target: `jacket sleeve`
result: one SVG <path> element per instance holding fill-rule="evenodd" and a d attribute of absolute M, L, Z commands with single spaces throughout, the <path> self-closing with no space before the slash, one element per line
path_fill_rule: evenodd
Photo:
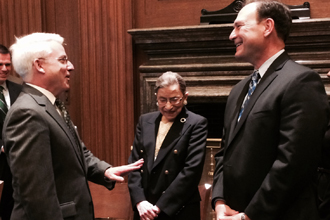
<path fill-rule="evenodd" d="M 224 148 L 222 147 L 215 155 L 215 160 L 216 164 L 213 176 L 212 195 L 212 199 L 211 204 L 213 209 L 215 208 L 215 204 L 217 200 L 224 200 L 223 187 L 223 158 Z M 224 143 L 224 139 L 223 138 L 222 143 Z M 224 146 L 224 144 L 220 144 L 223 146 Z"/>
<path fill-rule="evenodd" d="M 128 185 L 131 199 L 132 207 L 136 209 L 136 204 L 142 201 L 146 200 L 146 198 L 144 194 L 144 190 L 142 184 L 142 179 L 141 170 L 136 170 L 131 172 L 128 176 Z M 131 152 L 131 154 L 128 160 L 128 163 L 132 163 L 140 159 L 141 159 L 140 155 L 138 152 L 139 146 L 141 145 L 142 133 L 142 126 L 141 128 L 142 121 L 142 117 L 140 117 L 139 121 L 136 128 L 135 138 L 133 144 L 133 148 Z M 145 162 L 142 169 L 144 169 L 144 167 L 146 167 L 147 158 L 143 158 Z"/>
<path fill-rule="evenodd" d="M 94 156 L 90 150 L 88 150 L 83 142 L 81 142 L 81 144 L 84 154 L 85 159 L 87 166 L 87 178 L 88 180 L 97 184 L 105 186 L 108 190 L 112 190 L 115 186 L 116 181 L 111 180 L 105 177 L 105 174 L 104 176 L 106 170 L 111 167 L 111 165 L 105 162 Z"/>

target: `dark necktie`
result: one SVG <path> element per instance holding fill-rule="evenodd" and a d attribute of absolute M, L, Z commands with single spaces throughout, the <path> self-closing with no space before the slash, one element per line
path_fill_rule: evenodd
<path fill-rule="evenodd" d="M 8 111 L 8 109 L 5 99 L 3 92 L 4 89 L 1 85 L 0 88 L 0 118 L 2 121 L 3 122 L 5 118 Z"/>
<path fill-rule="evenodd" d="M 80 146 L 77 135 L 74 128 L 72 123 L 68 112 L 64 104 L 61 100 L 57 99 L 56 98 L 55 104 L 58 108 L 59 109 L 66 124 L 74 138 L 78 148 L 79 152 L 81 151 L 80 148 Z"/>
<path fill-rule="evenodd" d="M 249 84 L 249 89 L 246 97 L 242 105 L 239 113 L 238 120 L 239 121 L 242 115 L 244 110 L 248 103 L 250 98 L 254 91 L 260 78 L 260 75 L 258 70 L 255 70 L 252 75 L 251 80 Z"/>

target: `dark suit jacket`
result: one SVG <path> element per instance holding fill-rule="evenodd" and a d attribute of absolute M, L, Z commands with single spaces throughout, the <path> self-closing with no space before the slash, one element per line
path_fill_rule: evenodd
<path fill-rule="evenodd" d="M 12 196 L 13 191 L 11 181 L 12 181 L 11 174 L 7 161 L 5 153 L 1 153 L 0 156 L 0 179 L 4 181 L 4 184 L 1 196 L 0 207 L 0 215 L 2 219 L 3 220 L 9 220 L 13 207 L 14 202 Z M 7 80 L 6 83 L 9 94 L 11 105 L 14 103 L 22 89 L 22 85 L 18 84 L 12 82 Z M 3 146 L 2 136 L 2 132 L 1 133 L 0 131 L 0 147 Z M 1 131 L 2 131 L 3 126 L 3 122 L 1 120 L 0 125 L 0 127 Z"/>
<path fill-rule="evenodd" d="M 234 87 L 229 95 L 226 107 L 224 125 L 223 148 L 215 155 L 216 167 L 214 175 L 213 194 L 213 203 L 218 199 L 224 199 L 229 206 L 237 211 L 244 212 L 253 220 L 293 220 L 318 219 L 313 182 L 315 178 L 316 169 L 320 156 L 322 140 L 328 120 L 329 111 L 324 86 L 318 74 L 309 69 L 290 60 L 287 54 L 283 53 L 273 62 L 256 88 L 239 122 L 237 123 L 238 113 L 246 93 L 250 77 L 243 80 Z"/>
<path fill-rule="evenodd" d="M 321 220 L 329 220 L 330 218 L 330 122 L 329 122 L 326 133 L 325 134 L 323 142 L 322 151 L 322 157 L 321 161 L 319 165 L 318 172 L 317 190 L 318 194 L 318 206 Z"/>
<path fill-rule="evenodd" d="M 163 142 L 156 160 L 154 162 L 154 153 L 159 125 L 162 115 L 158 112 L 154 112 L 143 115 L 140 118 L 136 130 L 135 138 L 131 155 L 129 159 L 129 164 L 141 158 L 145 161 L 143 166 L 140 170 L 133 172 L 129 175 L 128 182 L 132 204 L 136 212 L 136 204 L 141 201 L 146 200 L 153 204 L 157 205 L 163 212 L 170 216 L 174 216 L 185 206 L 190 203 L 199 203 L 200 197 L 198 189 L 198 185 L 201 177 L 204 162 L 207 133 L 207 120 L 203 117 L 193 113 L 183 108 L 180 114 L 178 115 Z"/>
<path fill-rule="evenodd" d="M 13 196 L 15 201 L 14 207 L 11 218 L 13 220 L 38 219 L 56 220 L 63 219 L 69 219 L 90 220 L 94 218 L 93 205 L 87 179 L 99 184 L 105 185 L 109 189 L 114 188 L 114 183 L 110 181 L 106 181 L 104 177 L 104 172 L 110 165 L 94 157 L 92 153 L 88 151 L 83 143 L 78 146 L 63 119 L 52 104 L 47 97 L 34 88 L 27 85 L 23 85 L 23 89 L 17 100 L 8 112 L 3 129 L 5 149 L 9 165 L 13 175 L 13 186 L 14 192 Z"/>

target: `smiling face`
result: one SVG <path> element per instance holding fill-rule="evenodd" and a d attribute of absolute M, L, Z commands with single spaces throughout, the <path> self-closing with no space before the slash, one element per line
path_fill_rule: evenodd
<path fill-rule="evenodd" d="M 73 64 L 69 61 L 67 60 L 67 56 L 63 46 L 61 44 L 57 43 L 52 43 L 51 48 L 52 48 L 52 52 L 44 59 L 43 65 L 42 65 L 45 72 L 45 75 L 47 83 L 47 87 L 46 89 L 53 93 L 56 97 L 57 96 L 63 92 L 68 90 L 70 87 L 69 83 L 70 79 L 70 73 L 74 68 Z"/>
<path fill-rule="evenodd" d="M 183 102 L 187 99 L 187 95 L 183 95 L 180 89 L 179 84 L 175 84 L 170 86 L 158 89 L 157 96 L 159 110 L 163 116 L 162 119 L 163 122 L 174 121 L 174 120 L 181 111 L 184 106 Z"/>
<path fill-rule="evenodd" d="M 264 39 L 263 35 L 264 27 L 263 21 L 259 22 L 258 20 L 257 7 L 257 3 L 251 3 L 242 8 L 237 17 L 234 23 L 234 28 L 229 37 L 230 40 L 234 41 L 236 46 L 236 50 L 235 57 L 240 60 L 244 61 L 249 62 L 255 66 L 256 64 L 261 58 L 263 54 L 262 52 L 265 47 Z"/>
<path fill-rule="evenodd" d="M 7 78 L 10 72 L 11 68 L 11 59 L 10 54 L 1 54 L 0 52 L 0 84 L 2 84 Z"/>

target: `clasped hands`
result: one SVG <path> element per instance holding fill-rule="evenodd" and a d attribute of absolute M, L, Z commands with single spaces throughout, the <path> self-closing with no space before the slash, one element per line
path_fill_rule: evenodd
<path fill-rule="evenodd" d="M 130 172 L 141 168 L 145 160 L 141 159 L 137 161 L 133 163 L 126 165 L 119 166 L 115 167 L 111 167 L 106 170 L 105 173 L 105 177 L 106 177 L 111 180 L 121 182 L 125 181 L 123 176 L 127 175 Z"/>
<path fill-rule="evenodd" d="M 224 201 L 217 201 L 215 206 L 216 216 L 216 220 L 240 220 L 242 219 L 242 215 L 244 215 L 244 213 L 240 213 L 237 211 L 232 209 L 227 205 L 222 202 Z M 250 218 L 249 217 L 245 215 L 245 220 L 250 220 Z"/>
<path fill-rule="evenodd" d="M 153 205 L 147 201 L 142 201 L 136 204 L 140 216 L 140 220 L 152 220 L 156 218 L 160 212 L 160 209 L 155 205 Z"/>

